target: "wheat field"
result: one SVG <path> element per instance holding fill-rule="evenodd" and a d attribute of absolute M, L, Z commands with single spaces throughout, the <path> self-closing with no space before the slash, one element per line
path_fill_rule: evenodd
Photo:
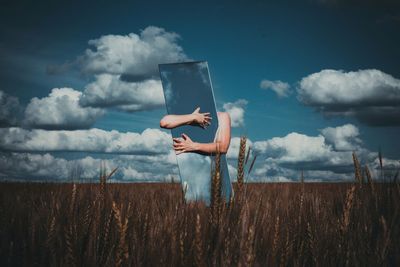
<path fill-rule="evenodd" d="M 400 187 L 398 182 L 377 183 L 372 180 L 366 168 L 363 172 L 354 154 L 355 180 L 351 183 L 244 183 L 241 168 L 238 168 L 238 183 L 234 183 L 235 198 L 226 204 L 221 197 L 218 162 L 216 162 L 212 179 L 212 202 L 209 208 L 202 202 L 185 203 L 180 183 L 136 183 L 124 184 L 108 183 L 107 178 L 114 174 L 101 171 L 100 182 L 87 184 L 71 183 L 2 183 L 0 205 L 0 266 L 7 266 L 396 266 L 400 264 L 400 211 Z M 238 164 L 250 164 L 242 149 Z"/>

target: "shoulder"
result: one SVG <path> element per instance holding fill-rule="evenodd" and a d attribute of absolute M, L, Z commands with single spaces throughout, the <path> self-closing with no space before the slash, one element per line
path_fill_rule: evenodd
<path fill-rule="evenodd" d="M 229 113 L 225 112 L 217 112 L 218 119 L 221 121 L 224 121 L 228 122 L 230 121 L 230 117 Z"/>
<path fill-rule="evenodd" d="M 230 118 L 229 115 L 229 113 L 225 112 L 217 112 L 218 118 L 220 117 L 223 118 Z"/>

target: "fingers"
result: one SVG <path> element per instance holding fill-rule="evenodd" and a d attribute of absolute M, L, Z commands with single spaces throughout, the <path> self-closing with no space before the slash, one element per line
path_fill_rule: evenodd
<path fill-rule="evenodd" d="M 186 150 L 184 146 L 180 144 L 174 144 L 173 148 L 175 151 L 176 155 L 180 154 L 184 152 L 186 152 Z"/>
<path fill-rule="evenodd" d="M 199 113 L 200 109 L 200 107 L 197 107 L 193 113 Z"/>
<path fill-rule="evenodd" d="M 178 155 L 182 153 L 186 152 L 186 148 L 185 143 L 186 139 L 178 138 L 173 138 L 174 143 L 173 144 L 173 148 L 177 156 Z M 185 134 L 182 134 L 182 138 L 184 135 L 186 138 L 190 138 Z"/>
<path fill-rule="evenodd" d="M 183 142 L 182 141 L 181 139 L 177 138 L 173 138 L 173 141 L 179 143 Z"/>
<path fill-rule="evenodd" d="M 182 136 L 184 140 L 188 140 L 191 141 L 190 137 L 185 134 L 186 133 L 182 133 Z"/>
<path fill-rule="evenodd" d="M 177 151 L 185 150 L 185 148 L 183 147 L 175 147 L 173 148 L 176 152 Z"/>
<path fill-rule="evenodd" d="M 185 152 L 184 150 L 175 150 L 176 155 L 178 155 Z"/>

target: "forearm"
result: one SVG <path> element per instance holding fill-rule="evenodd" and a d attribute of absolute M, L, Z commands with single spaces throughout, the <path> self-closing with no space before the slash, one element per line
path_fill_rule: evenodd
<path fill-rule="evenodd" d="M 186 114 L 184 115 L 166 115 L 160 122 L 160 127 L 165 128 L 171 129 L 172 128 L 178 127 L 178 126 L 191 124 L 193 122 L 194 118 L 193 114 Z"/>
<path fill-rule="evenodd" d="M 208 154 L 214 154 L 218 152 L 218 150 L 221 154 L 225 154 L 227 151 L 226 147 L 224 146 L 219 142 L 216 142 L 212 143 L 195 143 L 194 147 L 195 151 Z"/>

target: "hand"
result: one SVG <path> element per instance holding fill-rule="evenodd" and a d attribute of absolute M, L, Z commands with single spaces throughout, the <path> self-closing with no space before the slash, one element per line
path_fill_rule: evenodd
<path fill-rule="evenodd" d="M 194 118 L 193 119 L 193 123 L 203 128 L 204 129 L 211 124 L 211 119 L 210 114 L 209 112 L 201 113 L 200 112 L 200 107 L 199 107 L 195 109 L 195 110 L 192 114 Z"/>
<path fill-rule="evenodd" d="M 182 139 L 178 138 L 173 138 L 174 143 L 173 146 L 176 153 L 176 155 L 178 155 L 182 153 L 187 152 L 195 151 L 196 149 L 196 143 L 191 140 L 187 135 L 183 133 L 182 135 Z"/>

